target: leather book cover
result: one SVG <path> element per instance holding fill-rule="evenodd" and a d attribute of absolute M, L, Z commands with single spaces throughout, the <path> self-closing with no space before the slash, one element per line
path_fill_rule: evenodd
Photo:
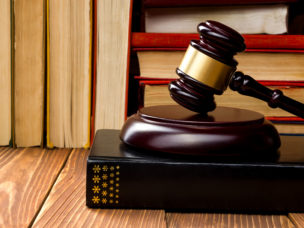
<path fill-rule="evenodd" d="M 119 130 L 99 130 L 96 134 L 92 148 L 87 163 L 86 203 L 89 208 L 138 208 L 184 210 L 222 211 L 239 212 L 304 212 L 304 137 L 298 136 L 282 136 L 282 145 L 278 154 L 265 158 L 244 158 L 240 159 L 224 158 L 177 156 L 136 149 L 125 145 L 119 140 Z"/>

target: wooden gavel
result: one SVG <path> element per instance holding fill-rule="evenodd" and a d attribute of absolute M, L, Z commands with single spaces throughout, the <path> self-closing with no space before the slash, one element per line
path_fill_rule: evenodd
<path fill-rule="evenodd" d="M 198 25 L 198 31 L 200 35 L 200 40 L 191 40 L 188 48 L 180 65 L 176 70 L 176 72 L 180 78 L 174 81 L 169 84 L 169 89 L 171 97 L 178 103 L 186 108 L 199 113 L 204 114 L 215 109 L 216 105 L 214 101 L 214 94 L 221 95 L 225 89 L 229 86 L 232 90 L 237 91 L 241 94 L 254 97 L 267 102 L 270 107 L 274 108 L 278 107 L 304 119 L 304 104 L 283 95 L 282 91 L 278 90 L 272 90 L 260 84 L 251 77 L 240 72 L 236 72 L 238 62 L 233 58 L 236 53 L 244 51 L 246 47 L 243 38 L 238 32 L 227 26 L 215 21 L 207 21 Z"/>

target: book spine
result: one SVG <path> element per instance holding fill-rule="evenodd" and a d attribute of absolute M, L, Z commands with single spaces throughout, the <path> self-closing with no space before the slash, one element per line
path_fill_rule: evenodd
<path fill-rule="evenodd" d="M 133 49 L 140 48 L 177 48 L 186 49 L 188 46 L 190 41 L 194 39 L 199 39 L 199 34 L 189 34 L 167 33 L 148 33 L 132 32 L 131 44 Z M 293 50 L 304 49 L 304 35 L 243 35 L 247 49 L 274 49 L 272 50 L 284 49 L 292 51 Z"/>
<path fill-rule="evenodd" d="M 46 64 L 47 64 L 46 68 L 46 72 L 47 82 L 46 81 L 47 86 L 47 90 L 46 101 L 47 105 L 46 116 L 46 146 L 49 148 L 53 148 L 54 146 L 50 139 L 50 30 L 49 11 L 49 0 L 46 0 L 46 32 L 47 30 L 46 39 Z"/>
<path fill-rule="evenodd" d="M 15 139 L 15 92 L 14 94 L 15 86 L 15 60 L 14 62 L 15 56 L 15 47 L 14 49 L 15 43 L 15 28 L 14 9 L 14 1 L 12 0 L 10 2 L 10 11 L 11 29 L 10 28 L 11 35 L 10 33 L 11 39 L 11 139 L 9 143 L 10 146 L 16 148 Z"/>
<path fill-rule="evenodd" d="M 222 0 L 171 0 L 144 0 L 143 2 L 145 7 L 181 7 L 185 6 L 185 7 L 190 6 L 194 6 L 215 5 L 240 5 L 261 4 L 272 4 L 289 3 L 296 2 L 296 0 L 248 0 L 244 1 L 240 0 L 228 0 L 230 1 Z"/>
<path fill-rule="evenodd" d="M 285 80 L 287 81 L 279 80 L 275 81 L 269 80 L 257 80 L 259 83 L 265 86 L 271 86 L 290 87 L 304 87 L 304 81 L 291 81 Z M 161 78 L 161 79 L 156 77 L 154 78 L 142 76 L 134 76 L 135 79 L 139 80 L 139 83 L 143 85 L 161 85 L 168 84 L 173 81 L 176 79 L 168 78 L 169 79 Z M 179 76 L 175 77 L 178 78 L 178 77 Z"/>
<path fill-rule="evenodd" d="M 91 64 L 89 64 L 89 88 L 90 94 L 92 94 L 92 90 L 93 86 L 92 85 L 93 78 L 94 60 L 95 62 L 94 57 L 93 48 L 95 47 L 93 42 L 95 42 L 94 37 L 93 39 L 94 33 L 94 15 L 93 17 L 94 11 L 94 5 L 93 1 L 95 0 L 90 0 L 90 33 L 89 31 L 90 37 L 89 56 L 90 59 L 89 60 Z M 87 138 L 87 142 L 82 146 L 86 149 L 90 147 L 92 143 L 91 134 L 92 112 L 92 95 L 90 95 L 88 97 L 89 101 L 88 102 L 88 126 L 87 133 L 88 137 Z"/>
<path fill-rule="evenodd" d="M 125 105 L 124 116 L 124 120 L 128 119 L 127 118 L 128 110 L 128 103 L 129 85 L 129 77 L 130 67 L 131 49 L 131 34 L 132 26 L 131 28 L 132 22 L 132 16 L 133 4 L 133 0 L 129 0 L 130 2 L 129 17 L 128 40 L 128 48 L 127 53 L 126 78 L 126 82 L 125 99 Z"/>
<path fill-rule="evenodd" d="M 241 211 L 273 211 L 296 211 L 303 210 L 304 197 L 300 190 L 304 188 L 304 167 L 292 167 L 287 164 L 283 165 L 253 165 L 249 166 L 245 164 L 198 163 L 155 161 L 151 160 L 143 161 L 136 161 L 136 159 L 116 160 L 107 159 L 93 160 L 88 159 L 87 175 L 86 203 L 88 207 L 95 208 L 117 208 L 186 209 L 218 210 Z"/>
<path fill-rule="evenodd" d="M 145 91 L 146 85 L 155 86 L 167 85 L 171 82 L 175 80 L 176 79 L 167 79 L 151 78 L 147 78 L 139 76 L 135 76 L 135 79 L 138 80 L 139 86 L 138 105 L 139 103 L 138 109 L 145 107 Z M 276 81 L 260 80 L 258 81 L 261 85 L 266 86 L 271 86 L 275 87 L 279 89 L 288 89 L 291 87 L 297 87 L 304 88 L 304 81 Z M 292 116 L 265 116 L 265 118 L 273 123 L 281 123 L 288 124 L 286 123 L 297 124 L 304 124 L 304 119 L 300 117 Z"/>
<path fill-rule="evenodd" d="M 96 101 L 96 77 L 97 57 L 96 59 L 97 53 L 97 4 L 98 4 L 97 0 L 93 0 L 92 5 L 93 3 L 93 10 L 92 15 L 93 19 L 92 23 L 93 27 L 92 46 L 93 44 L 92 57 L 92 83 L 91 88 L 92 86 L 91 113 L 91 132 L 90 137 L 91 135 L 90 144 L 92 146 L 95 133 L 95 121 Z"/>

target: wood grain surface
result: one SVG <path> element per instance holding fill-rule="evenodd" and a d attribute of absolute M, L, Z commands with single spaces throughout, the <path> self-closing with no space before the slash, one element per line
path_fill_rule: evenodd
<path fill-rule="evenodd" d="M 61 170 L 69 154 L 70 150 L 65 149 L 61 150 L 45 150 L 38 148 L 15 149 L 9 148 L 0 148 L 0 227 L 25 227 L 29 226 L 41 207 L 44 201 Z"/>
<path fill-rule="evenodd" d="M 258 228 L 256 227 L 265 228 L 270 228 L 274 227 L 277 228 L 294 227 L 294 226 L 287 216 L 281 215 L 256 215 L 234 214 L 215 214 L 193 213 L 166 213 L 166 216 L 168 227 L 196 227 L 194 228 L 203 227 L 230 227 L 236 228 L 240 227 L 247 228 Z"/>
<path fill-rule="evenodd" d="M 234 227 L 262 227 L 304 227 L 304 213 L 291 213 L 287 216 L 283 215 L 261 215 L 197 213 L 178 213 L 166 212 L 163 210 L 112 210 L 90 209 L 85 206 L 85 195 L 86 161 L 89 150 L 77 149 L 72 151 L 68 149 L 48 150 L 37 148 L 16 149 L 0 147 L 0 227 L 116 227 Z"/>
<path fill-rule="evenodd" d="M 304 213 L 290 213 L 289 216 L 290 219 L 296 226 L 297 227 L 301 228 L 304 227 Z"/>
<path fill-rule="evenodd" d="M 85 198 L 86 159 L 89 151 L 77 149 L 72 151 L 69 159 L 56 182 L 50 194 L 37 217 L 37 218 L 33 225 L 35 227 L 166 227 L 165 216 L 165 212 L 161 210 L 112 210 L 90 209 L 85 206 Z"/>

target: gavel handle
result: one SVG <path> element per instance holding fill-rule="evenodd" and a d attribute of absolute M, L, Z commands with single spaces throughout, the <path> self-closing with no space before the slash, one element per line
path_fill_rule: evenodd
<path fill-rule="evenodd" d="M 257 98 L 266 101 L 271 108 L 276 108 L 278 107 L 287 111 L 299 117 L 304 118 L 304 104 L 283 95 L 283 92 L 280 90 L 272 90 L 262 85 L 255 80 L 251 76 L 245 75 L 241 72 L 235 72 L 231 80 L 229 86 L 231 90 L 237 91 L 241 94 Z"/>

